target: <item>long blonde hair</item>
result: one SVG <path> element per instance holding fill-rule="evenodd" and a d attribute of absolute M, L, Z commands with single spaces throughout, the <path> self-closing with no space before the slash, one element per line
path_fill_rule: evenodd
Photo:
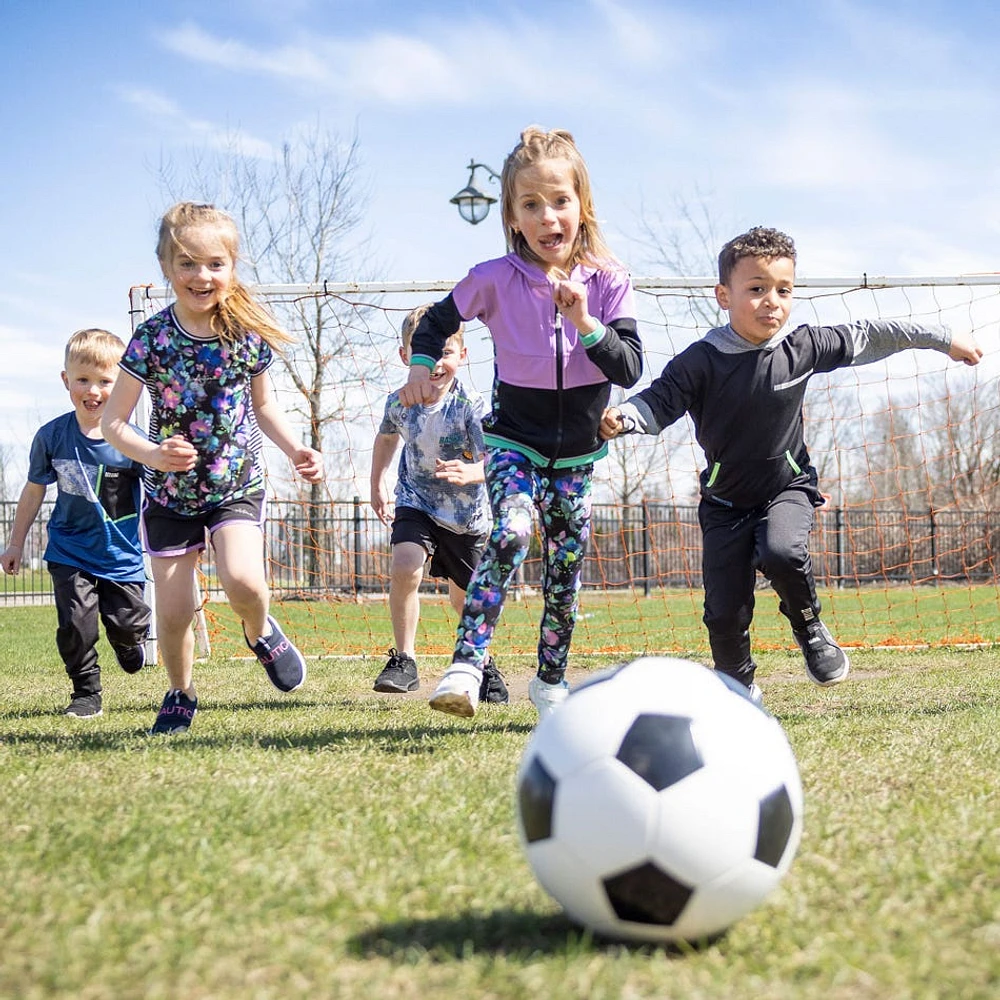
<path fill-rule="evenodd" d="M 243 339 L 249 331 L 255 332 L 273 348 L 277 349 L 295 340 L 280 327 L 274 317 L 252 295 L 236 274 L 235 266 L 239 259 L 239 233 L 235 222 L 229 214 L 213 205 L 179 201 L 162 216 L 159 228 L 156 255 L 162 267 L 171 261 L 176 252 L 187 252 L 183 240 L 184 230 L 199 227 L 211 227 L 216 229 L 234 265 L 232 282 L 210 320 L 211 329 L 225 344 L 232 345 Z"/>
<path fill-rule="evenodd" d="M 574 188 L 580 203 L 580 224 L 569 262 L 571 268 L 578 263 L 587 263 L 598 268 L 621 265 L 604 240 L 597 220 L 588 170 L 570 132 L 562 129 L 546 130 L 534 124 L 523 130 L 518 143 L 505 159 L 501 174 L 501 209 L 507 248 L 532 263 L 543 264 L 530 248 L 523 234 L 514 228 L 515 180 L 520 171 L 545 160 L 562 159 L 569 161 L 574 177 Z"/>

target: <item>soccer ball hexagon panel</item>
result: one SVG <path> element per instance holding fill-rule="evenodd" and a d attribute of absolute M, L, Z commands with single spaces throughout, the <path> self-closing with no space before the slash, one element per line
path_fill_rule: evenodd
<path fill-rule="evenodd" d="M 649 656 L 611 670 L 573 690 L 563 706 L 540 723 L 523 753 L 517 784 L 519 828 L 526 856 L 539 882 L 576 922 L 612 938 L 645 940 L 694 940 L 716 935 L 764 901 L 790 867 L 801 838 L 803 799 L 797 764 L 780 724 L 710 669 L 690 661 Z"/>

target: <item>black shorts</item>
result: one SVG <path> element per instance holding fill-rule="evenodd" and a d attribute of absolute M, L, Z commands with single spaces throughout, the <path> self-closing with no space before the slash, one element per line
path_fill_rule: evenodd
<path fill-rule="evenodd" d="M 397 507 L 392 525 L 391 545 L 408 542 L 420 544 L 430 556 L 429 576 L 450 580 L 463 589 L 467 587 L 473 570 L 481 557 L 487 538 L 486 534 L 468 534 L 458 533 L 443 527 L 422 511 L 407 507 Z"/>
<path fill-rule="evenodd" d="M 151 557 L 178 557 L 190 552 L 203 550 L 206 546 L 206 530 L 209 536 L 223 524 L 234 521 L 248 521 L 263 529 L 266 503 L 265 493 L 261 491 L 235 500 L 225 502 L 208 510 L 194 514 L 180 514 L 159 504 L 146 502 L 143 506 L 141 521 L 143 546 Z"/>

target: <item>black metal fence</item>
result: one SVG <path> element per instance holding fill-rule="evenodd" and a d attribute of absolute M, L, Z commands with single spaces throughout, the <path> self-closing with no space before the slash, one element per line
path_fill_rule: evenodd
<path fill-rule="evenodd" d="M 927 511 L 845 507 L 819 510 L 811 544 L 817 584 L 832 587 L 879 584 L 996 583 L 1000 561 L 1000 511 Z M 367 504 L 358 499 L 328 503 L 312 509 L 301 501 L 271 500 L 266 538 L 272 585 L 277 593 L 307 596 L 382 594 L 388 589 L 389 531 L 372 514 Z M 595 504 L 590 555 L 584 566 L 584 587 L 607 590 L 633 588 L 644 594 L 656 588 L 699 588 L 701 543 L 696 506 L 648 501 L 638 505 Z M 44 602 L 50 598 L 50 582 L 42 560 L 51 502 L 47 502 L 29 536 L 19 576 L 3 576 L 0 604 Z M 531 586 L 541 578 L 538 538 L 521 571 L 521 582 Z M 9 538 L 15 503 L 0 501 L 0 526 L 5 540 Z M 202 564 L 209 593 L 217 591 L 211 553 L 209 549 Z"/>

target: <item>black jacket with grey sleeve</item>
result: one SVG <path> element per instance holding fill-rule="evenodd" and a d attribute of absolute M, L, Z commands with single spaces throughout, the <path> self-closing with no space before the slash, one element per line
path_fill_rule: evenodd
<path fill-rule="evenodd" d="M 700 476 L 701 494 L 707 501 L 749 510 L 775 497 L 812 464 L 803 437 L 802 402 L 811 375 L 876 361 L 907 348 L 927 348 L 948 352 L 952 340 L 948 328 L 898 321 L 864 321 L 838 326 L 803 326 L 780 332 L 762 344 L 752 344 L 727 326 L 715 329 L 672 359 L 651 386 L 628 399 L 621 407 L 626 432 L 656 434 L 689 412 L 708 464 Z"/>

